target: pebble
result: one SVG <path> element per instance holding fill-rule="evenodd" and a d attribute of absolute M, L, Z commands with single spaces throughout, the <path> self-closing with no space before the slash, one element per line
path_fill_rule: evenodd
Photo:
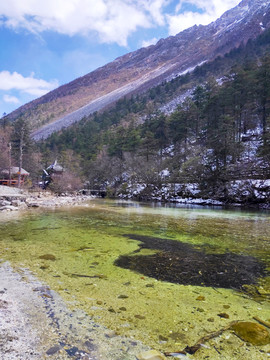
<path fill-rule="evenodd" d="M 138 314 L 139 315 L 134 315 L 134 317 L 141 320 L 145 319 L 145 316 L 140 315 Z"/>
<path fill-rule="evenodd" d="M 54 346 L 47 350 L 46 353 L 48 355 L 52 355 L 59 351 L 61 348 L 59 345 L 54 345 Z"/>
<path fill-rule="evenodd" d="M 85 341 L 84 345 L 90 350 L 92 350 L 90 351 L 96 350 L 96 345 L 92 344 L 94 343 L 89 340 L 87 340 L 88 341 Z"/>
<path fill-rule="evenodd" d="M 111 307 L 107 310 L 112 313 L 116 313 L 116 311 Z"/>
<path fill-rule="evenodd" d="M 221 318 L 229 319 L 229 315 L 226 313 L 218 313 L 220 314 L 216 314 Z"/>
<path fill-rule="evenodd" d="M 121 299 L 126 299 L 129 297 L 126 295 L 119 295 L 118 298 Z"/>
<path fill-rule="evenodd" d="M 203 312 L 206 311 L 202 308 L 197 308 L 197 311 L 199 312 Z"/>
<path fill-rule="evenodd" d="M 81 203 L 84 201 L 88 200 L 92 196 L 80 195 L 75 195 L 63 194 L 60 196 L 55 196 L 49 192 L 29 193 L 25 190 L 20 190 L 16 188 L 4 186 L 0 186 L 0 211 L 14 211 L 22 209 L 30 208 L 49 207 L 49 208 L 62 206 L 69 205 L 73 206 Z"/>

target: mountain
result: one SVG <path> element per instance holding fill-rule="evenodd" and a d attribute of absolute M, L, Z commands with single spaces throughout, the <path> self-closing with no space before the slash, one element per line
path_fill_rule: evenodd
<path fill-rule="evenodd" d="M 174 36 L 159 40 L 157 44 L 127 54 L 118 58 L 112 62 L 90 73 L 56 89 L 45 95 L 19 108 L 6 117 L 12 121 L 21 116 L 27 119 L 32 125 L 35 130 L 33 136 L 35 140 L 46 138 L 52 133 L 66 127 L 92 113 L 107 108 L 123 97 L 142 92 L 165 81 L 172 79 L 183 73 L 190 72 L 198 66 L 214 59 L 227 53 L 232 49 L 247 43 L 249 39 L 253 39 L 270 27 L 270 1 L 254 0 L 243 0 L 239 5 L 223 14 L 218 20 L 206 26 L 194 26 Z"/>

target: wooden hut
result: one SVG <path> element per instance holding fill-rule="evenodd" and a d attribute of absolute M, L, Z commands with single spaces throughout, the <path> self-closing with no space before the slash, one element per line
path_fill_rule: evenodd
<path fill-rule="evenodd" d="M 19 177 L 20 173 L 19 171 L 19 167 L 12 167 L 9 169 L 3 169 L 0 173 L 0 185 L 14 186 L 18 186 Z M 29 175 L 29 174 L 26 170 L 22 168 L 21 170 L 20 185 L 21 186 L 23 185 L 26 179 Z"/>

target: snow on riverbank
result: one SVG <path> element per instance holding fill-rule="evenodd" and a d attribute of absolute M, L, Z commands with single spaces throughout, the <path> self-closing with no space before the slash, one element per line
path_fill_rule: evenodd
<path fill-rule="evenodd" d="M 230 204 L 236 206 L 247 206 L 258 205 L 262 208 L 269 208 L 270 198 L 270 179 L 265 180 L 251 179 L 245 180 L 236 180 L 228 182 L 216 192 L 216 195 L 212 198 L 208 197 L 200 190 L 199 185 L 195 183 L 171 184 L 164 184 L 160 187 L 139 183 L 141 184 L 130 184 L 125 187 L 124 191 L 119 192 L 118 196 L 123 199 L 133 199 L 151 201 L 160 201 L 184 204 L 209 205 L 220 206 Z"/>
<path fill-rule="evenodd" d="M 124 199 L 128 199 L 148 201 L 170 202 L 181 204 L 186 204 L 218 206 L 228 205 L 239 206 L 257 206 L 264 209 L 270 209 L 270 180 L 246 179 L 248 180 L 236 180 L 226 183 L 223 188 L 218 190 L 215 196 L 211 197 L 207 197 L 200 189 L 198 184 L 194 183 L 172 184 L 164 184 L 160 187 L 140 183 L 136 184 L 126 184 L 117 192 L 117 197 Z M 0 212 L 5 212 L 43 207 L 50 208 L 65 206 L 78 206 L 92 198 L 92 196 L 77 194 L 72 195 L 68 194 L 64 194 L 58 196 L 50 192 L 43 191 L 33 192 L 29 192 L 14 188 L 4 186 L 0 186 Z"/>

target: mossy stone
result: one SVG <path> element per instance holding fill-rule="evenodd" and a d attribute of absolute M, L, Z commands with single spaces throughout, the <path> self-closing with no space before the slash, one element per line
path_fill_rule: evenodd
<path fill-rule="evenodd" d="M 231 326 L 237 336 L 239 336 L 242 340 L 250 343 L 253 345 L 257 346 L 262 345 L 266 345 L 270 343 L 270 334 L 266 327 L 262 325 L 256 323 L 250 322 L 239 322 Z"/>

